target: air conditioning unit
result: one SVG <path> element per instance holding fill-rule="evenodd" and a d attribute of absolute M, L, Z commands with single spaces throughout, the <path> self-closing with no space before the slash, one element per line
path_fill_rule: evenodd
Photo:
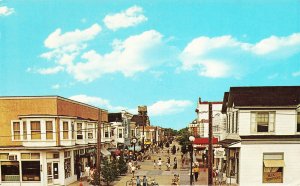
<path fill-rule="evenodd" d="M 8 158 L 10 161 L 16 161 L 17 159 L 17 155 L 9 155 Z"/>

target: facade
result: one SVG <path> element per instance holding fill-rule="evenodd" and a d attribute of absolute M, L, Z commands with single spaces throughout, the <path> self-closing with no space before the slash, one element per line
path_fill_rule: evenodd
<path fill-rule="evenodd" d="M 226 127 L 228 135 L 224 140 L 220 142 L 226 149 L 226 166 L 223 167 L 227 177 L 227 182 L 238 183 L 241 185 L 296 185 L 300 184 L 299 174 L 300 170 L 300 162 L 298 161 L 300 153 L 300 86 L 292 86 L 282 87 L 231 87 L 229 92 L 224 93 L 224 101 L 222 111 L 227 117 L 227 123 Z"/>
<path fill-rule="evenodd" d="M 98 123 L 107 122 L 107 111 L 85 104 L 57 96 L 51 96 L 47 97 L 0 97 L 0 121 L 1 129 L 0 152 L 0 167 L 1 165 L 0 185 L 28 185 L 32 186 L 49 185 L 67 185 L 77 180 L 77 174 L 84 170 L 84 166 L 93 166 L 95 162 L 95 153 Z"/>

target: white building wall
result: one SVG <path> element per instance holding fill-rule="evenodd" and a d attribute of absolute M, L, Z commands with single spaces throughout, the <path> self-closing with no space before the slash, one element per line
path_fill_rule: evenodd
<path fill-rule="evenodd" d="M 300 155 L 300 144 L 246 144 L 248 145 L 242 144 L 240 151 L 240 185 L 243 186 L 254 186 L 252 185 L 259 186 L 288 185 L 292 186 L 300 184 L 300 179 L 299 175 L 300 171 L 300 163 L 299 159 Z M 283 173 L 283 184 L 277 183 L 271 184 L 273 183 L 262 183 L 263 175 L 263 153 L 268 153 L 271 152 L 284 152 L 284 159 L 285 165 Z"/>
<path fill-rule="evenodd" d="M 281 135 L 294 135 L 296 132 L 296 114 L 295 110 L 266 110 L 269 111 L 275 111 L 275 133 L 272 134 Z M 251 111 L 255 112 L 258 111 L 262 111 L 260 110 L 240 110 L 239 113 L 239 135 L 243 136 L 244 135 L 249 135 L 251 134 L 250 130 L 251 120 Z M 259 135 L 259 133 L 255 133 L 255 135 Z"/>

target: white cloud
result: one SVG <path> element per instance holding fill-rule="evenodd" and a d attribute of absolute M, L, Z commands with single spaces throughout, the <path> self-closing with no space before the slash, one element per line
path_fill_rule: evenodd
<path fill-rule="evenodd" d="M 173 100 L 158 101 L 149 106 L 148 105 L 148 110 L 149 116 L 157 116 L 175 114 L 183 111 L 188 107 L 192 105 L 192 102 L 188 100 L 175 100 L 171 99 Z M 98 97 L 83 95 L 85 94 L 81 94 L 79 95 L 75 95 L 68 98 L 70 99 L 84 103 L 99 107 L 105 109 L 106 109 L 110 112 L 113 111 L 117 111 L 126 110 L 133 114 L 137 114 L 137 110 L 136 108 L 132 109 L 133 108 L 130 109 L 126 107 L 120 106 L 112 106 L 109 100 Z"/>
<path fill-rule="evenodd" d="M 300 52 L 300 33 L 297 33 L 284 37 L 271 36 L 271 37 L 263 39 L 255 44 L 239 41 L 229 35 L 209 38 L 210 37 L 199 37 L 194 39 L 189 43 L 186 46 L 179 56 L 182 63 L 181 70 L 198 70 L 200 76 L 212 77 L 212 78 L 233 76 L 234 77 L 239 77 L 244 73 L 251 69 L 255 69 L 259 67 L 258 61 L 262 62 L 262 59 L 275 59 L 286 58 Z"/>
<path fill-rule="evenodd" d="M 150 116 L 157 116 L 164 115 L 175 114 L 184 111 L 184 109 L 192 105 L 192 102 L 188 100 L 175 100 L 171 99 L 173 100 L 159 101 L 158 101 L 148 107 L 148 111 Z"/>
<path fill-rule="evenodd" d="M 53 84 L 51 88 L 54 89 L 59 89 L 61 87 L 60 84 L 54 84 L 54 86 Z"/>
<path fill-rule="evenodd" d="M 115 106 L 111 105 L 109 100 L 98 97 L 89 96 L 82 94 L 78 95 L 75 95 L 68 98 L 70 99 L 84 103 L 99 107 L 105 109 L 109 110 L 110 112 L 113 111 L 117 111 L 126 110 L 126 108 L 121 106 Z"/>
<path fill-rule="evenodd" d="M 129 27 L 134 26 L 145 21 L 147 21 L 147 16 L 146 18 L 143 14 L 143 10 L 141 7 L 137 6 L 132 6 L 126 10 L 119 13 L 114 14 L 105 16 L 105 17 L 103 20 L 104 24 L 105 22 L 106 27 L 114 31 L 115 31 L 121 28 L 125 28 Z"/>
<path fill-rule="evenodd" d="M 0 6 L 0 16 L 7 16 L 12 14 L 13 12 L 14 14 L 14 9 L 12 8 L 10 8 L 6 6 Z"/>
<path fill-rule="evenodd" d="M 93 39 L 98 35 L 101 30 L 101 27 L 97 24 L 95 24 L 90 27 L 86 29 L 81 31 L 82 30 L 76 29 L 77 30 L 71 32 L 67 32 L 63 34 L 60 32 L 62 32 L 60 28 L 56 29 L 53 33 L 51 33 L 45 41 L 44 43 L 46 47 L 51 49 L 56 48 L 58 48 L 66 46 L 77 47 L 77 45 L 82 43 Z"/>
<path fill-rule="evenodd" d="M 171 49 L 166 46 L 162 40 L 163 36 L 158 32 L 154 30 L 150 30 L 142 33 L 138 35 L 132 36 L 124 40 L 125 41 L 115 40 L 113 43 L 113 50 L 109 53 L 101 54 L 93 50 L 88 51 L 81 56 L 83 62 L 79 62 L 68 68 L 68 72 L 73 75 L 79 81 L 86 81 L 90 82 L 100 77 L 104 74 L 115 73 L 120 72 L 126 77 L 130 77 L 139 72 L 145 71 L 153 67 L 158 66 L 164 63 L 169 60 L 170 56 Z"/>
<path fill-rule="evenodd" d="M 37 72 L 44 75 L 53 74 L 55 74 L 59 72 L 64 70 L 65 69 L 61 66 L 55 66 L 57 67 L 49 68 L 38 69 Z"/>
<path fill-rule="evenodd" d="M 292 73 L 292 76 L 296 77 L 300 76 L 300 71 L 299 71 Z"/>

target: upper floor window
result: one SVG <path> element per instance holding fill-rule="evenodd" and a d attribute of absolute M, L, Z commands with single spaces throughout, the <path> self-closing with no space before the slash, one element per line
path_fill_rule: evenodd
<path fill-rule="evenodd" d="M 251 132 L 274 132 L 275 130 L 275 112 L 251 112 Z"/>
<path fill-rule="evenodd" d="M 30 122 L 31 126 L 31 139 L 41 139 L 41 128 L 40 121 L 32 121 Z"/>
<path fill-rule="evenodd" d="M 13 134 L 14 140 L 20 140 L 20 122 L 13 122 Z"/>
<path fill-rule="evenodd" d="M 105 127 L 104 137 L 107 138 L 109 137 L 109 132 L 108 127 Z"/>
<path fill-rule="evenodd" d="M 118 137 L 121 138 L 123 138 L 123 130 L 121 129 L 119 129 Z"/>
<path fill-rule="evenodd" d="M 46 139 L 49 140 L 47 139 L 52 140 L 53 138 L 53 122 L 51 121 L 46 121 Z"/>
<path fill-rule="evenodd" d="M 300 112 L 298 112 L 297 115 L 297 132 L 300 132 Z"/>
<path fill-rule="evenodd" d="M 88 139 L 93 139 L 93 124 L 88 124 Z"/>
<path fill-rule="evenodd" d="M 69 122 L 65 121 L 63 123 L 63 139 L 68 139 L 69 137 L 68 136 L 69 132 L 68 123 Z"/>
<path fill-rule="evenodd" d="M 27 122 L 25 121 L 23 121 L 23 139 L 26 140 L 27 140 Z"/>
<path fill-rule="evenodd" d="M 82 123 L 77 123 L 77 139 L 83 139 L 82 127 Z"/>

